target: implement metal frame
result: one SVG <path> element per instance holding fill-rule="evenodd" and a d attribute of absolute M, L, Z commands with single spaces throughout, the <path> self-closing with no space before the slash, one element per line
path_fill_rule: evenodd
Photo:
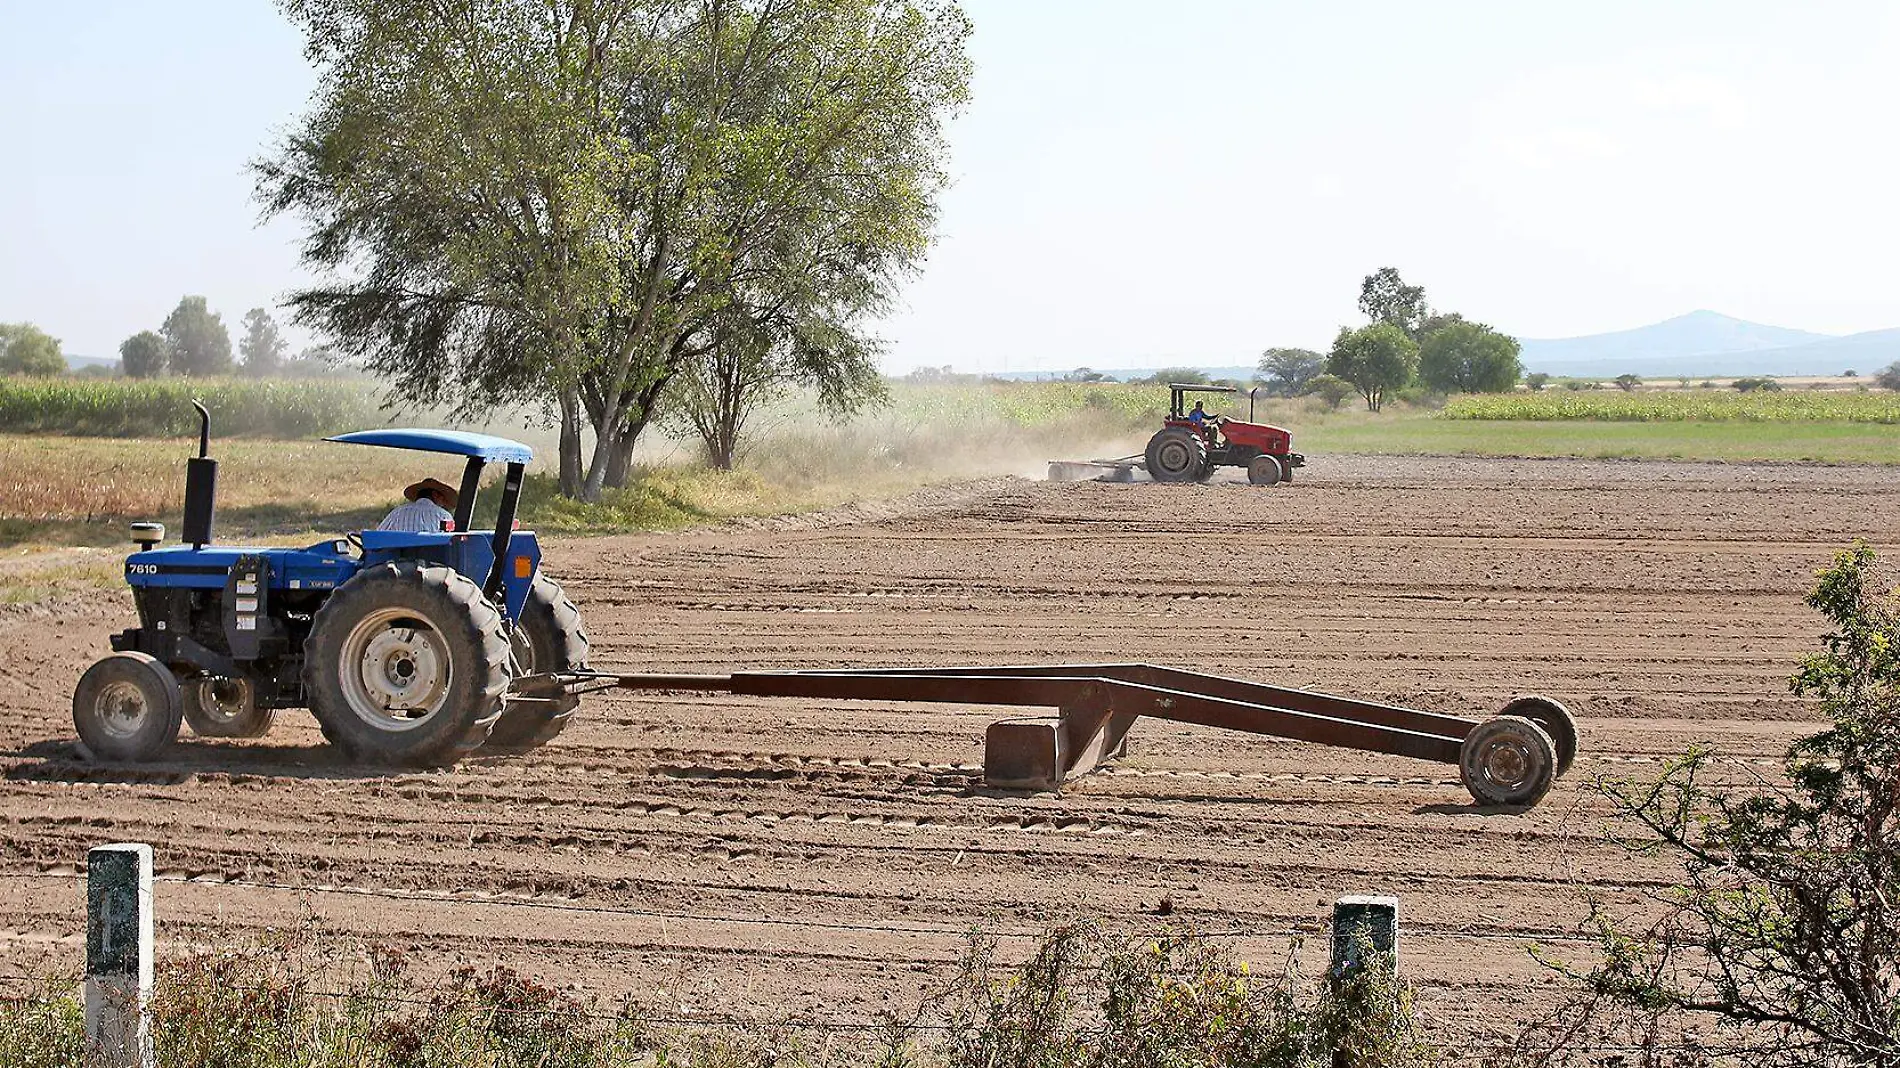
<path fill-rule="evenodd" d="M 1244 681 L 1210 674 L 1137 663 L 985 667 L 812 670 L 737 673 L 722 675 L 575 672 L 518 679 L 515 690 L 531 697 L 593 692 L 611 689 L 720 692 L 754 696 L 1046 707 L 1058 710 L 1054 717 L 1005 719 L 992 724 L 985 735 L 985 784 L 1008 789 L 1057 790 L 1068 777 L 1084 774 L 1126 751 L 1126 734 L 1139 717 L 1145 716 L 1453 764 L 1460 763 L 1462 745 L 1477 720 Z"/>

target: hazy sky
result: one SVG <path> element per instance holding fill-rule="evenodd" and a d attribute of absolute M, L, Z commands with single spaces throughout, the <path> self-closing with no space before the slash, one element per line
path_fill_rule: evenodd
<path fill-rule="evenodd" d="M 974 102 L 952 130 L 954 186 L 945 198 L 939 248 L 905 291 L 905 310 L 883 326 L 893 371 L 925 363 L 977 370 L 1246 363 L 1267 345 L 1323 346 L 1354 311 L 1359 278 L 1386 264 L 1426 287 L 1433 303 L 1532 338 L 1628 328 L 1698 308 L 1834 334 L 1900 325 L 1900 137 L 1900 3 L 1894 0 L 1540 3 L 1181 0 L 967 0 L 976 25 Z M 270 3 L 0 3 L 0 321 L 32 320 L 65 341 L 68 353 L 109 356 L 129 333 L 156 327 L 182 293 L 205 293 L 235 331 L 246 308 L 273 304 L 301 282 L 292 221 L 259 228 L 245 164 L 299 110 L 313 82 L 296 36 Z"/>

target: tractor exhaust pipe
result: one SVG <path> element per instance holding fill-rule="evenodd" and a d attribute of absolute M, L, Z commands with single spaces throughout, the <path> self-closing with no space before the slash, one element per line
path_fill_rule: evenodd
<path fill-rule="evenodd" d="M 199 455 L 187 461 L 182 540 L 200 550 L 212 542 L 215 519 L 217 462 L 208 456 L 210 420 L 208 409 L 195 399 L 192 403 L 200 418 Z"/>

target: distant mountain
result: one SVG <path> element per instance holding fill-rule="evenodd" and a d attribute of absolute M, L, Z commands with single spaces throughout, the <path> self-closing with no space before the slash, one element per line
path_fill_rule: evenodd
<path fill-rule="evenodd" d="M 106 358 L 67 354 L 65 356 L 69 371 L 76 371 L 82 370 L 88 367 L 101 366 L 109 368 L 116 368 L 119 363 L 118 358 Z"/>
<path fill-rule="evenodd" d="M 1801 375 L 1833 375 L 1850 368 L 1866 372 L 1900 359 L 1900 330 L 1884 330 L 1840 337 L 1743 321 L 1711 311 L 1697 311 L 1645 327 L 1590 336 L 1550 340 L 1522 339 L 1522 360 L 1527 370 L 1583 377 L 1609 377 L 1628 372 L 1651 377 L 1742 374 Z"/>

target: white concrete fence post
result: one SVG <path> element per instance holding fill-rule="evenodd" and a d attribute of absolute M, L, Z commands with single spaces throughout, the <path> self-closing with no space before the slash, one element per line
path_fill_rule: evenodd
<path fill-rule="evenodd" d="M 1336 899 L 1333 912 L 1330 977 L 1337 981 L 1355 973 L 1367 964 L 1362 955 L 1368 949 L 1396 967 L 1399 939 L 1398 898 L 1387 896 L 1348 895 Z"/>
<path fill-rule="evenodd" d="M 93 848 L 88 853 L 86 971 L 84 990 L 84 1021 L 88 1041 L 110 1068 L 154 1068 L 149 1009 L 153 975 L 153 852 L 147 844 L 114 844 Z"/>

